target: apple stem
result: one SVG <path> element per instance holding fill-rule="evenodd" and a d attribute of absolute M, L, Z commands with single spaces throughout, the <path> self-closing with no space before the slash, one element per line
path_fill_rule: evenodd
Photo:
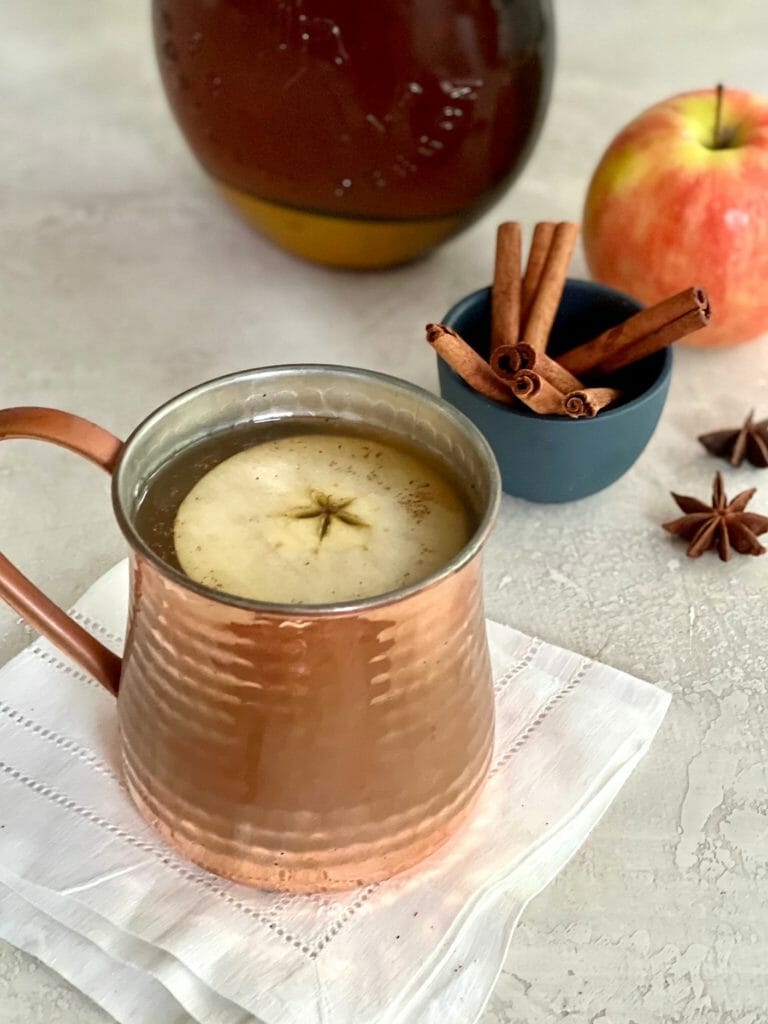
<path fill-rule="evenodd" d="M 713 148 L 718 149 L 725 148 L 725 143 L 721 135 L 722 99 L 723 101 L 724 88 L 721 82 L 716 86 L 716 102 L 715 123 Z"/>

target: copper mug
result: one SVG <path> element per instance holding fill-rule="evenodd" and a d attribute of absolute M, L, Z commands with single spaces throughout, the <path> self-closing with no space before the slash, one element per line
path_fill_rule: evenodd
<path fill-rule="evenodd" d="M 122 660 L 106 649 L 0 555 L 0 597 L 116 696 L 126 785 L 141 814 L 181 855 L 224 877 L 261 887 L 296 892 L 341 889 L 385 879 L 429 855 L 455 831 L 470 810 L 487 774 L 493 739 L 494 703 L 482 601 L 481 554 L 497 513 L 500 485 L 495 460 L 482 435 L 462 414 L 437 397 L 402 380 L 361 370 L 326 366 L 290 366 L 245 371 L 205 383 L 167 402 L 138 426 L 125 443 L 81 417 L 50 409 L 18 408 L 0 412 L 0 438 L 39 438 L 78 452 L 112 474 L 112 507 L 130 548 L 131 588 L 127 636 Z M 438 455 L 457 470 L 475 507 L 477 528 L 469 543 L 447 566 L 418 584 L 373 598 L 334 605 L 277 605 L 232 597 L 196 583 L 158 558 L 136 531 L 135 514 L 150 479 L 176 453 L 203 438 L 238 425 L 293 416 L 323 416 L 360 421 L 406 437 Z"/>

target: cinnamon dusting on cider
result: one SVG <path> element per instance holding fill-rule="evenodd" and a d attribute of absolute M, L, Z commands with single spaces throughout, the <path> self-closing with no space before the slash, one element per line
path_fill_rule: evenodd
<path fill-rule="evenodd" d="M 411 482 L 412 486 L 397 495 L 397 502 L 416 523 L 422 522 L 427 516 L 431 514 L 434 498 L 429 482 Z"/>

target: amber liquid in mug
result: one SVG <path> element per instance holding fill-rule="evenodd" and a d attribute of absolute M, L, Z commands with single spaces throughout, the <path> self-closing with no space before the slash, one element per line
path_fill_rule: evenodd
<path fill-rule="evenodd" d="M 541 4 L 532 0 L 154 0 L 155 41 L 163 83 L 178 123 L 199 161 L 233 201 L 272 238 L 311 259 L 361 266 L 385 265 L 412 256 L 443 239 L 492 202 L 508 182 L 534 138 L 547 99 L 551 41 Z"/>
<path fill-rule="evenodd" d="M 197 582 L 235 596 L 285 604 L 323 604 L 362 599 L 418 583 L 453 559 L 472 537 L 477 518 L 458 479 L 446 464 L 401 438 L 383 431 L 337 419 L 299 418 L 239 427 L 193 445 L 170 460 L 151 480 L 136 515 L 136 529 L 152 550 L 164 561 Z"/>

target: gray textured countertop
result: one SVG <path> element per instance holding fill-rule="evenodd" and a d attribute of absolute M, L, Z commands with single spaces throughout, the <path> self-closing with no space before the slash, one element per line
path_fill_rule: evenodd
<path fill-rule="evenodd" d="M 496 221 L 578 218 L 589 173 L 610 137 L 635 112 L 670 93 L 719 81 L 768 93 L 768 7 L 755 1 L 560 0 L 559 70 L 549 118 L 537 152 L 517 185 L 488 217 L 426 262 L 387 274 L 355 276 L 304 265 L 261 241 L 217 199 L 183 146 L 161 96 L 151 56 L 146 5 L 115 0 L 4 0 L 0 13 L 0 292 L 2 296 L 0 406 L 41 403 L 76 411 L 123 435 L 154 406 L 187 386 L 231 370 L 272 362 L 330 360 L 394 372 L 434 389 L 435 364 L 421 338 L 422 323 L 440 316 L 456 297 L 489 281 Z M 768 415 L 768 340 L 729 353 L 680 350 L 667 412 L 652 443 L 632 472 L 606 493 L 569 507 L 534 507 L 506 498 L 487 561 L 487 606 L 492 616 L 665 685 L 675 698 L 657 743 L 580 854 L 525 914 L 483 1024 L 535 1024 L 564 1019 L 575 1024 L 764 1024 L 768 1010 L 768 709 L 766 705 L 768 559 L 692 560 L 657 525 L 674 513 L 668 489 L 706 495 L 714 466 L 693 440 L 698 432 L 737 422 L 750 403 Z M 125 552 L 110 516 L 105 478 L 77 458 L 42 445 L 17 441 L 0 448 L 0 547 L 64 606 Z M 5 1024 L 96 1024 L 109 1018 L 33 959 L 0 943 L 0 1020 Z M 30 633 L 0 607 L 0 660 L 26 645 Z M 768 513 L 768 474 L 745 468 L 729 473 L 730 488 L 762 484 L 755 508 Z"/>

